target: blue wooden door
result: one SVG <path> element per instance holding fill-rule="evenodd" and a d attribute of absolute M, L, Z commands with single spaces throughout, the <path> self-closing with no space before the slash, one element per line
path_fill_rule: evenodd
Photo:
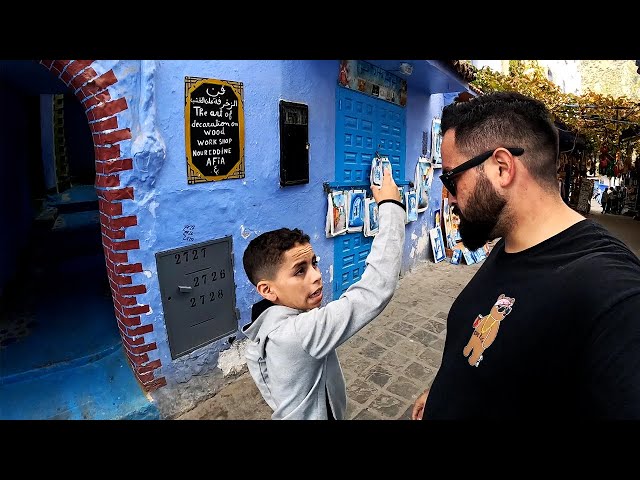
<path fill-rule="evenodd" d="M 349 186 L 368 189 L 371 162 L 377 150 L 381 156 L 387 156 L 392 163 L 394 179 L 398 182 L 404 180 L 405 172 L 406 130 L 406 112 L 404 107 L 345 88 L 337 87 L 335 178 L 336 182 Z M 372 237 L 364 237 L 363 232 L 341 235 L 334 238 L 334 265 L 333 298 L 337 299 L 349 286 L 360 278 L 365 268 L 365 262 L 371 247 Z"/>

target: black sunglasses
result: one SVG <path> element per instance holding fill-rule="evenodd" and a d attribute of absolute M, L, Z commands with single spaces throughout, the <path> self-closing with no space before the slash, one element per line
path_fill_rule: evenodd
<path fill-rule="evenodd" d="M 479 165 L 491 157 L 494 153 L 496 149 L 494 149 L 483 153 L 459 165 L 453 169 L 440 175 L 440 179 L 447 190 L 454 196 L 456 195 L 456 185 L 452 178 L 469 169 Z M 513 148 L 506 148 L 513 156 L 521 156 L 524 152 L 524 148 L 515 147 Z"/>

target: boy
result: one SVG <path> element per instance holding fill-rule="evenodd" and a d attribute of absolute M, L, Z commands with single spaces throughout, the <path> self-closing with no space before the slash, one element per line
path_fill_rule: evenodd
<path fill-rule="evenodd" d="M 360 280 L 349 287 L 340 298 L 320 308 L 323 296 L 321 274 L 308 236 L 298 229 L 281 229 L 263 233 L 250 242 L 243 256 L 243 264 L 247 275 L 263 299 L 252 307 L 252 322 L 241 329 L 250 341 L 246 354 L 249 371 L 267 404 L 273 409 L 272 419 L 344 419 L 346 410 L 346 385 L 335 349 L 379 315 L 391 299 L 398 281 L 405 235 L 405 213 L 398 189 L 389 171 L 385 169 L 381 187 L 371 186 L 372 193 L 379 206 L 380 223 L 379 232 L 374 239 L 367 260 L 367 267 Z"/>

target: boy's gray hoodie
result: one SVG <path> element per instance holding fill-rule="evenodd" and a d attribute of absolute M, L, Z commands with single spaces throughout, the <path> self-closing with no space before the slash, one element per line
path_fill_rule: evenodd
<path fill-rule="evenodd" d="M 400 271 L 405 234 L 405 212 L 400 203 L 393 200 L 382 200 L 379 205 L 379 232 L 374 238 L 366 262 L 367 266 L 360 280 L 350 286 L 339 299 L 329 302 L 326 306 L 306 311 L 273 304 L 265 310 L 251 323 L 242 328 L 250 342 L 245 353 L 249 371 L 267 404 L 273 409 L 272 419 L 327 419 L 327 397 L 336 419 L 344 419 L 346 410 L 346 390 L 344 378 L 335 349 L 379 315 L 391 299 L 397 284 Z"/>

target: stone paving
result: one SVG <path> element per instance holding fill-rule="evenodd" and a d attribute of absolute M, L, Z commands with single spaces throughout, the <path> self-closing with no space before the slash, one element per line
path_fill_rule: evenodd
<path fill-rule="evenodd" d="M 414 401 L 418 394 L 431 384 L 440 364 L 446 331 L 446 317 L 453 301 L 481 265 L 451 265 L 447 260 L 436 264 L 428 260 L 419 264 L 402 278 L 392 300 L 379 317 L 337 349 L 347 383 L 348 406 L 347 418 L 356 420 L 409 419 Z M 261 397 L 249 374 L 245 371 L 238 379 L 214 396 L 176 419 L 270 419 L 271 410 Z M 624 241 L 640 257 L 640 222 L 624 216 L 601 215 L 599 205 L 587 217 L 599 222 Z"/>
<path fill-rule="evenodd" d="M 340 347 L 338 353 L 347 382 L 347 418 L 359 420 L 388 419 L 409 419 L 414 399 L 432 382 L 439 367 L 446 333 L 446 320 L 449 309 L 454 300 L 481 265 L 453 265 L 446 261 L 436 264 L 429 262 L 421 263 L 402 278 L 392 300 L 379 317 Z"/>

